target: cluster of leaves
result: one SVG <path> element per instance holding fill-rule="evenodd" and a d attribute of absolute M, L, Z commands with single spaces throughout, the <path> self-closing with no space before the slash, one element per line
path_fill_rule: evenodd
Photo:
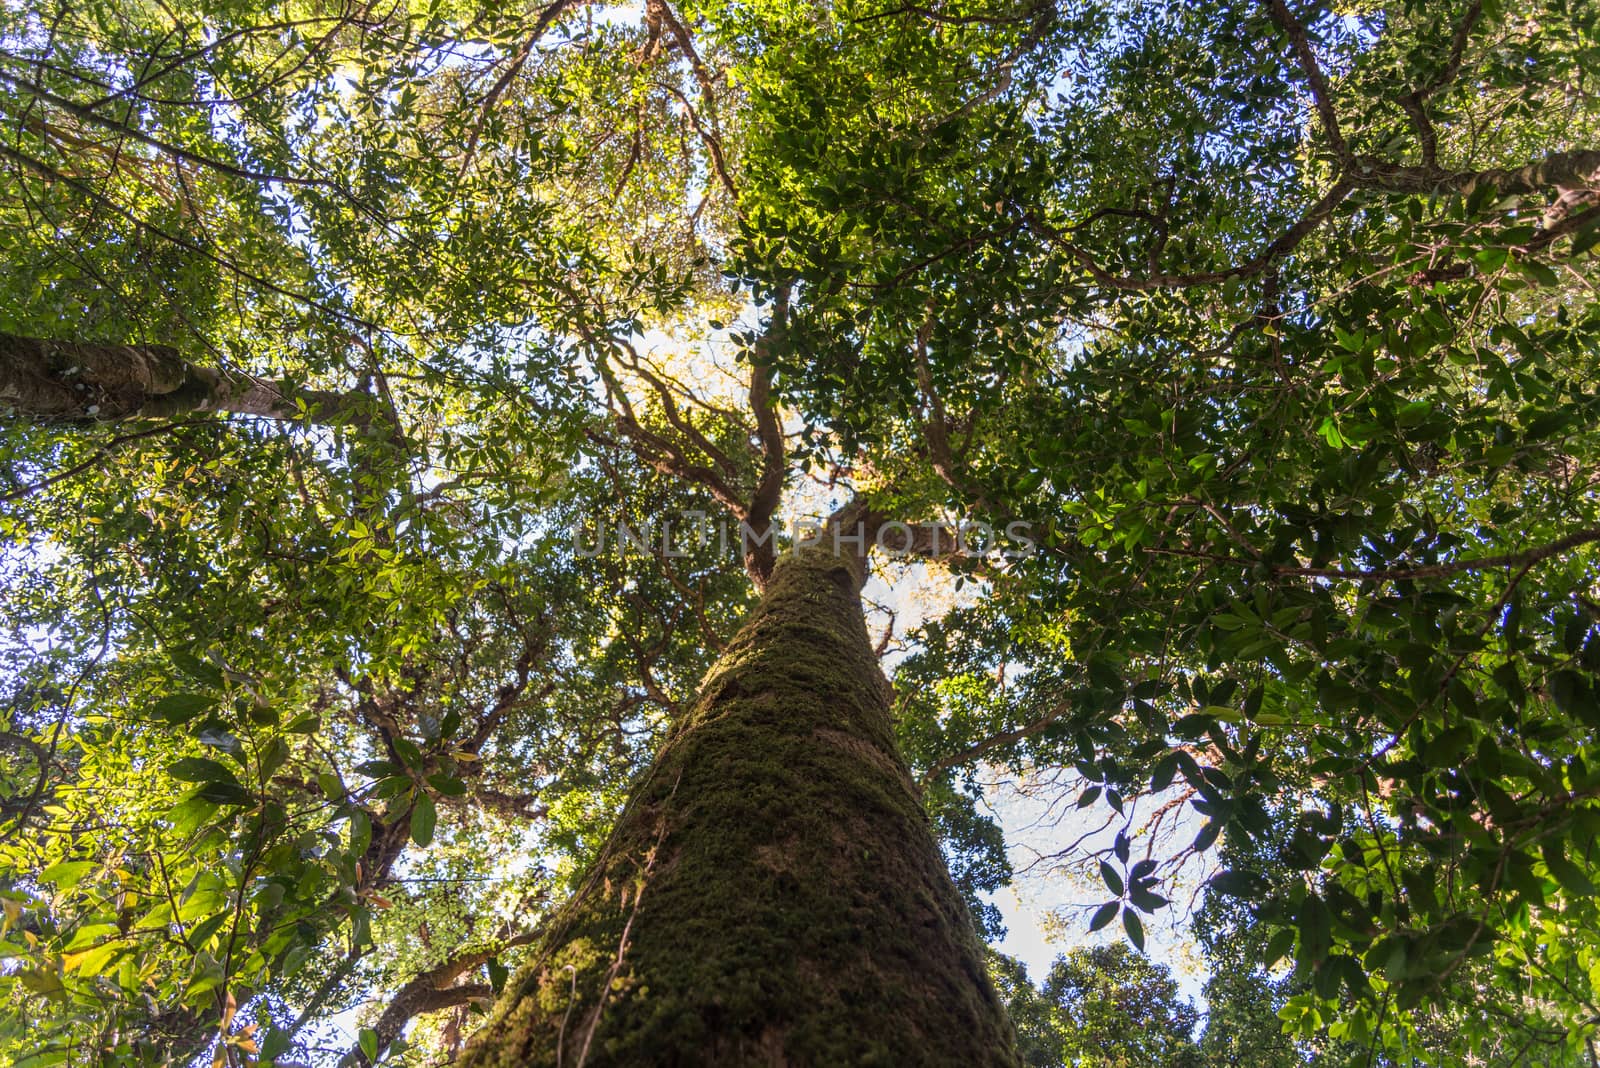
<path fill-rule="evenodd" d="M 0 330 L 43 337 L 176 344 L 197 361 L 358 396 L 360 417 L 271 425 L 197 414 L 149 427 L 7 425 L 3 442 L 6 648 L 18 667 L 5 679 L 0 792 L 1 1056 L 20 1063 L 174 1063 L 397 1055 L 414 1014 L 450 1009 L 432 1041 L 450 1051 L 604 834 L 626 785 L 748 601 L 743 576 L 706 546 L 672 561 L 574 554 L 570 528 L 646 526 L 669 509 L 708 507 L 598 434 L 588 366 L 564 346 L 575 338 L 638 330 L 707 279 L 703 241 L 727 206 L 688 203 L 701 157 L 682 149 L 689 68 L 643 26 L 567 20 L 575 4 L 517 10 L 441 3 L 332 11 L 316 4 L 108 5 L 10 7 L 0 19 L 0 113 L 8 132 L 0 194 L 5 234 Z M 352 1007 L 363 1027 L 347 1040 L 326 1022 Z"/>
<path fill-rule="evenodd" d="M 1023 1063 L 1033 1068 L 1057 1068 L 1069 1065 L 1085 1068 L 1134 1068 L 1139 1065 L 1166 1068 L 1203 1068 L 1214 1063 L 1203 1056 L 1194 1033 L 1200 1016 L 1192 1004 L 1181 998 L 1168 968 L 1131 951 L 1124 943 L 1077 949 L 1058 957 L 1041 983 L 1034 987 L 1021 964 L 996 953 L 990 964 L 1019 1033 Z"/>
<path fill-rule="evenodd" d="M 258 436 L 208 423 L 170 436 L 166 453 L 111 460 L 118 476 L 29 502 L 8 516 L 22 539 L 5 566 L 22 577 L 7 593 L 11 649 L 21 667 L 7 689 L 4 884 L 8 1041 L 24 1043 L 45 1064 L 84 1047 L 137 1062 L 188 1059 L 222 1033 L 237 1051 L 271 1057 L 314 1038 L 311 1022 L 477 948 L 517 944 L 598 844 L 629 773 L 650 753 L 671 703 L 691 694 L 708 652 L 697 620 L 655 615 L 673 587 L 652 562 L 573 557 L 566 528 L 616 491 L 602 472 L 566 473 L 561 490 L 544 493 L 551 529 L 508 542 L 502 516 L 484 515 L 480 533 L 464 521 L 482 513 L 445 493 L 398 508 L 362 509 L 364 469 L 272 430 Z M 583 590 L 634 585 L 627 606 L 589 602 Z M 641 485 L 627 519 L 641 525 L 662 487 Z M 524 454 L 519 462 L 555 470 L 566 462 Z M 677 561 L 690 577 L 706 562 Z"/>
<path fill-rule="evenodd" d="M 843 6 L 804 43 L 773 43 L 787 66 L 766 93 L 761 189 L 776 204 L 803 203 L 750 252 L 812 286 L 783 375 L 810 417 L 918 469 L 937 468 L 943 505 L 996 522 L 1022 517 L 1049 531 L 1045 553 L 995 580 L 993 600 L 951 641 L 933 629 L 914 679 L 1007 678 L 1003 693 L 930 692 L 906 724 L 910 748 L 936 776 L 987 760 L 1079 771 L 1083 805 L 1109 804 L 1136 837 L 1143 826 L 1132 802 L 1178 790 L 1204 822 L 1185 854 L 1286 835 L 1282 852 L 1217 878 L 1276 932 L 1265 959 L 1291 958 L 1308 985 L 1284 1009 L 1289 1025 L 1310 1037 L 1332 1020 L 1350 1042 L 1404 1030 L 1418 1006 L 1452 1000 L 1489 1010 L 1453 1040 L 1461 1057 L 1497 1032 L 1581 1051 L 1595 1027 L 1593 923 L 1600 601 L 1596 596 L 1596 408 L 1600 315 L 1592 298 L 1597 115 L 1588 75 L 1600 53 L 1595 12 L 1563 4 L 1388 5 L 1344 14 L 1296 4 L 1135 5 L 1095 22 L 1074 11 L 999 8 L 872 21 Z M 1158 866 L 1119 837 L 1103 876 L 1117 900 L 1095 914 L 1097 926 L 1121 916 L 1137 943 Z M 843 74 L 859 55 L 873 56 L 872 78 Z M 933 90 L 933 72 L 947 65 L 964 74 Z M 846 85 L 817 107 L 821 83 Z"/>

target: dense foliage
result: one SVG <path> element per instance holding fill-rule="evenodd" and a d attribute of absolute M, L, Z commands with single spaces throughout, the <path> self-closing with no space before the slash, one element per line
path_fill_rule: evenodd
<path fill-rule="evenodd" d="M 23 0 L 0 12 L 0 338 L 174 347 L 187 360 L 269 385 L 293 414 L 261 417 L 210 407 L 140 419 L 30 417 L 12 383 L 74 368 L 0 367 L 0 567 L 8 670 L 0 680 L 0 1053 L 16 1064 L 434 1063 L 458 1049 L 547 914 L 582 876 L 628 790 L 750 603 L 770 561 L 660 529 L 691 511 L 764 530 L 861 497 L 903 522 L 1023 524 L 1039 545 L 1028 557 L 947 552 L 921 566 L 958 578 L 894 667 L 901 742 L 973 910 L 1012 874 L 983 783 L 1043 784 L 1106 826 L 1060 858 L 1107 889 L 1085 918 L 1144 949 L 1146 925 L 1196 865 L 1211 879 L 1195 927 L 1213 970 L 1203 1034 L 1157 969 L 1123 949 L 1082 951 L 1033 990 L 1012 972 L 1013 1012 L 1037 1063 L 1080 1063 L 1088 1031 L 1156 1020 L 1144 1037 L 1207 1063 L 1580 1064 L 1593 1059 L 1600 1014 L 1600 298 L 1600 8 L 1575 1 L 991 0 L 492 5 L 446 0 L 367 5 Z M 654 530 L 648 551 L 584 551 L 570 533 L 617 530 Z M 1110 976 L 1138 1003 L 1096 1023 Z M 1127 1046 L 1127 1065 L 1188 1062 Z"/>

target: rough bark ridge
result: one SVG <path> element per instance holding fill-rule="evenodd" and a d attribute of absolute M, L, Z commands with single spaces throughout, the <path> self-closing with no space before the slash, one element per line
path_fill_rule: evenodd
<path fill-rule="evenodd" d="M 323 421 L 350 407 L 352 395 L 294 389 L 283 383 L 195 365 L 167 346 L 61 342 L 0 333 L 0 414 L 47 422 L 82 422 L 137 418 L 166 418 L 198 411 L 223 411 L 289 420 L 303 414 L 299 400 Z"/>
<path fill-rule="evenodd" d="M 461 1063 L 473 1068 L 642 1065 L 885 1065 L 1016 1066 L 1013 1029 L 986 976 L 979 940 L 943 862 L 893 738 L 887 685 L 869 645 L 859 600 L 861 561 L 820 548 L 779 561 L 757 609 L 705 680 L 699 701 L 642 778 L 591 876 L 557 919 L 535 963 L 512 983 Z"/>

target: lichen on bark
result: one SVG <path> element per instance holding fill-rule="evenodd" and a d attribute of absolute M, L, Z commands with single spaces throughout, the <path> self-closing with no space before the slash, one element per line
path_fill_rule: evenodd
<path fill-rule="evenodd" d="M 964 902 L 952 883 L 893 736 L 888 685 L 870 648 L 860 605 L 861 561 L 818 549 L 781 560 L 758 606 L 705 680 L 698 700 L 640 781 L 586 883 L 556 919 L 536 959 L 509 987 L 462 1061 L 468 1066 L 579 1065 L 1015 1065 L 1014 1034 L 984 969 L 982 951 Z"/>

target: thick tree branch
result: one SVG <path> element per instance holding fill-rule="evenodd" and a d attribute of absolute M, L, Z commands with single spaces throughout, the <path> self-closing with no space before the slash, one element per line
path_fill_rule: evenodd
<path fill-rule="evenodd" d="M 470 970 L 480 967 L 504 949 L 529 944 L 537 937 L 537 932 L 524 932 L 510 937 L 496 948 L 470 951 L 418 974 L 393 995 L 387 1008 L 372 1027 L 378 1038 L 377 1047 L 380 1056 L 399 1037 L 408 1023 L 416 1016 L 493 997 L 493 992 L 487 983 L 456 983 L 458 979 Z M 346 1055 L 341 1063 L 366 1068 L 373 1063 L 358 1047 Z"/>
<path fill-rule="evenodd" d="M 1600 179 L 1600 149 L 1581 149 L 1572 151 L 1552 153 L 1539 160 L 1516 167 L 1487 169 L 1476 171 L 1446 171 L 1431 167 L 1402 165 L 1367 157 L 1357 159 L 1348 175 L 1357 187 L 1395 193 L 1414 194 L 1448 190 L 1469 196 L 1483 187 L 1492 187 L 1504 194 L 1542 194 L 1562 187 L 1587 186 Z"/>
<path fill-rule="evenodd" d="M 1481 17 L 1483 6 L 1482 0 L 1473 0 L 1455 29 L 1446 63 L 1432 79 L 1398 98 L 1398 102 L 1410 119 L 1418 134 L 1423 166 L 1431 168 L 1437 165 L 1437 133 L 1426 110 L 1427 100 L 1454 79 L 1460 71 L 1466 47 L 1473 29 Z"/>
<path fill-rule="evenodd" d="M 648 0 L 648 4 L 670 33 L 690 64 L 696 78 L 709 102 L 715 99 L 714 80 L 697 51 L 690 33 L 665 0 Z"/>
<path fill-rule="evenodd" d="M 657 83 L 659 87 L 664 89 L 676 97 L 683 106 L 697 135 L 707 149 L 715 172 L 721 185 L 737 205 L 738 193 L 727 165 L 720 139 L 702 123 L 698 111 L 683 92 L 669 83 Z"/>
<path fill-rule="evenodd" d="M 163 418 L 212 411 L 285 420 L 305 419 L 323 423 L 365 423 L 372 398 L 361 392 L 342 393 L 300 388 L 284 381 L 257 378 L 238 372 L 197 366 L 168 346 L 69 342 L 0 334 L 0 414 L 40 422 L 76 423 L 138 418 Z"/>
<path fill-rule="evenodd" d="M 1320 122 L 1335 154 L 1340 160 L 1347 160 L 1351 153 L 1342 133 L 1326 77 L 1315 55 L 1305 26 L 1293 17 L 1284 0 L 1267 0 L 1267 7 L 1273 20 L 1288 37 L 1302 71 L 1310 88 Z"/>

